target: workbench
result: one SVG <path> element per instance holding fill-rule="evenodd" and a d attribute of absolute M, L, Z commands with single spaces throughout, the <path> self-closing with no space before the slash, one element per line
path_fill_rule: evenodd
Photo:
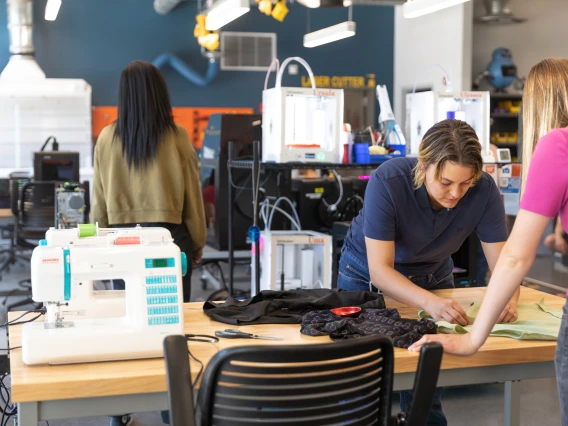
<path fill-rule="evenodd" d="M 22 364 L 21 349 L 13 349 L 10 356 L 12 400 L 18 404 L 20 426 L 36 426 L 39 421 L 46 420 L 102 415 L 118 415 L 168 409 L 164 359 L 152 359 L 54 366 L 29 366 Z M 468 385 L 501 382 L 505 382 L 505 426 L 520 426 L 520 380 L 555 377 L 554 358 L 556 342 L 546 341 L 522 341 L 506 338 L 490 337 L 484 346 L 474 356 L 462 357 L 444 354 L 438 386 Z M 219 350 L 237 345 L 314 344 L 329 342 L 329 337 L 311 337 L 300 334 L 300 325 L 279 325 L 244 326 L 241 330 L 261 335 L 283 337 L 282 341 L 238 339 L 223 339 L 217 344 L 198 342 L 189 342 L 189 347 L 193 355 L 206 366 L 209 361 Z M 210 320 L 202 311 L 202 303 L 187 303 L 184 309 L 186 333 L 213 335 L 215 331 L 234 327 Z M 402 349 L 395 349 L 395 365 L 394 388 L 399 390 L 412 389 L 419 354 Z M 463 289 L 435 291 L 438 295 L 455 299 L 466 308 L 471 302 L 482 300 L 486 288 L 469 288 Z M 564 306 L 565 299 L 523 287 L 519 302 L 538 302 L 543 296 L 547 305 L 557 308 Z M 402 317 L 416 318 L 418 309 L 406 306 L 386 298 L 387 306 L 398 309 Z M 9 326 L 9 347 L 18 347 L 21 343 L 21 326 Z M 199 370 L 198 364 L 191 360 L 192 377 L 196 376 Z M 14 312 L 9 315 L 10 320 L 20 313 Z"/>

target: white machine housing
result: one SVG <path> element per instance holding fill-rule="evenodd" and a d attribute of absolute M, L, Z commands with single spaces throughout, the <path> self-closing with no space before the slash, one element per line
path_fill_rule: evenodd
<path fill-rule="evenodd" d="M 262 161 L 282 163 L 289 162 L 323 162 L 336 163 L 340 161 L 341 135 L 343 128 L 344 94 L 343 89 L 324 89 L 276 87 L 263 91 L 262 144 Z"/>
<path fill-rule="evenodd" d="M 5 171 L 2 175 L 8 175 L 12 170 L 33 169 L 33 152 L 38 151 L 48 136 L 55 136 L 60 145 L 61 150 L 80 152 L 80 168 L 92 168 L 92 130 L 91 87 L 84 79 L 45 79 L 25 80 L 0 79 L 0 150 L 3 154 L 0 159 L 0 170 Z"/>
<path fill-rule="evenodd" d="M 331 288 L 331 250 L 332 240 L 331 236 L 311 231 L 262 231 L 259 254 L 261 274 L 260 279 L 260 290 L 281 290 L 282 277 L 280 273 L 284 272 L 284 290 L 319 288 Z M 255 278 L 253 273 L 251 284 L 252 295 L 255 295 Z"/>
<path fill-rule="evenodd" d="M 417 156 L 421 142 L 425 133 L 435 124 L 448 118 L 448 112 L 454 113 L 454 118 L 467 122 L 476 132 L 482 147 L 482 155 L 485 162 L 494 164 L 495 160 L 490 148 L 490 99 L 488 91 L 435 92 L 428 91 L 408 94 L 406 96 L 406 132 L 407 140 L 410 140 L 410 155 Z"/>
<path fill-rule="evenodd" d="M 31 260 L 33 301 L 47 304 L 46 322 L 36 322 L 24 324 L 22 330 L 22 357 L 25 364 L 58 364 L 162 357 L 164 336 L 184 333 L 182 270 L 182 256 L 178 247 L 172 241 L 129 243 L 115 238 L 112 244 L 70 244 L 66 246 L 40 246 L 34 249 Z M 82 286 L 93 280 L 107 280 L 120 279 L 125 280 L 125 315 L 118 317 L 79 319 L 72 322 L 61 321 L 60 305 L 67 303 L 73 304 L 76 297 L 83 297 Z"/>
<path fill-rule="evenodd" d="M 92 318 L 101 318 L 124 317 L 126 312 L 125 292 L 121 290 L 96 289 L 94 280 L 85 281 L 74 291 L 72 299 L 60 308 L 62 317 L 68 320 Z M 170 231 L 162 227 L 110 228 L 95 228 L 95 235 L 88 237 L 80 237 L 79 231 L 81 224 L 79 228 L 65 229 L 50 228 L 46 233 L 45 245 L 50 246 L 88 246 L 99 245 L 105 247 L 114 244 L 115 238 L 140 238 L 142 243 L 158 243 L 172 240 Z"/>

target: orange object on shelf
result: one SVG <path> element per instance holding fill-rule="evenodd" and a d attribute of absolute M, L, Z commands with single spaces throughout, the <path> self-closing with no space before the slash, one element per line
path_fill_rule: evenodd
<path fill-rule="evenodd" d="M 174 121 L 185 128 L 195 149 L 200 150 L 202 146 L 203 140 L 209 117 L 214 114 L 254 114 L 254 108 L 211 107 L 173 107 L 173 113 Z M 112 123 L 117 119 L 118 113 L 116 106 L 99 106 L 93 107 L 92 116 L 92 135 L 95 141 L 97 139 L 104 127 Z"/>

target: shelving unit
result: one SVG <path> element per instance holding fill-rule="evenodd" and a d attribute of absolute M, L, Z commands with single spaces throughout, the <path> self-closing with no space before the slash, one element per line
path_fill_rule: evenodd
<path fill-rule="evenodd" d="M 499 102 L 507 100 L 514 101 L 518 101 L 522 99 L 522 94 L 495 93 L 490 93 L 490 110 L 491 124 L 490 133 L 508 133 L 519 132 L 521 120 L 520 114 L 514 113 L 504 113 L 494 112 L 498 107 Z M 509 148 L 511 152 L 512 161 L 516 161 L 519 155 L 518 140 L 514 142 L 491 142 L 500 148 Z"/>
<path fill-rule="evenodd" d="M 375 169 L 380 165 L 379 163 L 367 164 L 352 163 L 348 164 L 318 163 L 262 163 L 260 160 L 260 142 L 253 142 L 253 160 L 234 159 L 234 153 L 233 142 L 229 143 L 228 161 L 227 165 L 229 169 L 249 169 L 254 177 L 261 170 L 274 170 L 286 172 L 284 177 L 280 184 L 283 188 L 287 185 L 291 185 L 291 172 L 295 169 L 317 169 L 321 170 L 344 169 Z M 231 297 L 233 293 L 234 275 L 234 222 L 233 224 L 235 191 L 231 184 L 228 188 L 229 207 L 228 216 L 229 225 L 228 234 L 229 290 Z M 257 260 L 259 257 L 259 247 L 256 243 L 254 256 L 255 280 L 256 295 L 260 292 L 260 266 Z M 252 209 L 256 212 L 253 216 L 253 226 L 258 226 L 259 220 L 258 204 Z"/>

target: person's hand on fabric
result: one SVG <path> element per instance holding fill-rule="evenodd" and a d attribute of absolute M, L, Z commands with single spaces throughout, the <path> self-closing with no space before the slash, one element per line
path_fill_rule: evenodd
<path fill-rule="evenodd" d="M 517 306 L 516 302 L 514 302 L 510 301 L 505 307 L 503 311 L 500 315 L 498 320 L 497 323 L 510 323 L 515 322 L 518 318 Z"/>
<path fill-rule="evenodd" d="M 444 352 L 459 355 L 471 355 L 475 353 L 477 349 L 472 342 L 470 333 L 469 333 L 459 335 L 453 334 L 429 334 L 424 336 L 418 341 L 413 344 L 409 347 L 409 351 L 419 352 L 422 346 L 431 342 L 437 342 L 441 343 L 444 349 Z"/>
<path fill-rule="evenodd" d="M 198 258 L 192 258 L 193 267 L 194 266 L 195 266 L 199 264 L 201 262 L 202 258 L 200 257 Z"/>
<path fill-rule="evenodd" d="M 458 302 L 452 299 L 446 299 L 436 296 L 427 302 L 424 308 L 432 317 L 435 321 L 446 321 L 453 324 L 459 324 L 463 326 L 467 326 L 471 323 L 465 311 Z"/>

